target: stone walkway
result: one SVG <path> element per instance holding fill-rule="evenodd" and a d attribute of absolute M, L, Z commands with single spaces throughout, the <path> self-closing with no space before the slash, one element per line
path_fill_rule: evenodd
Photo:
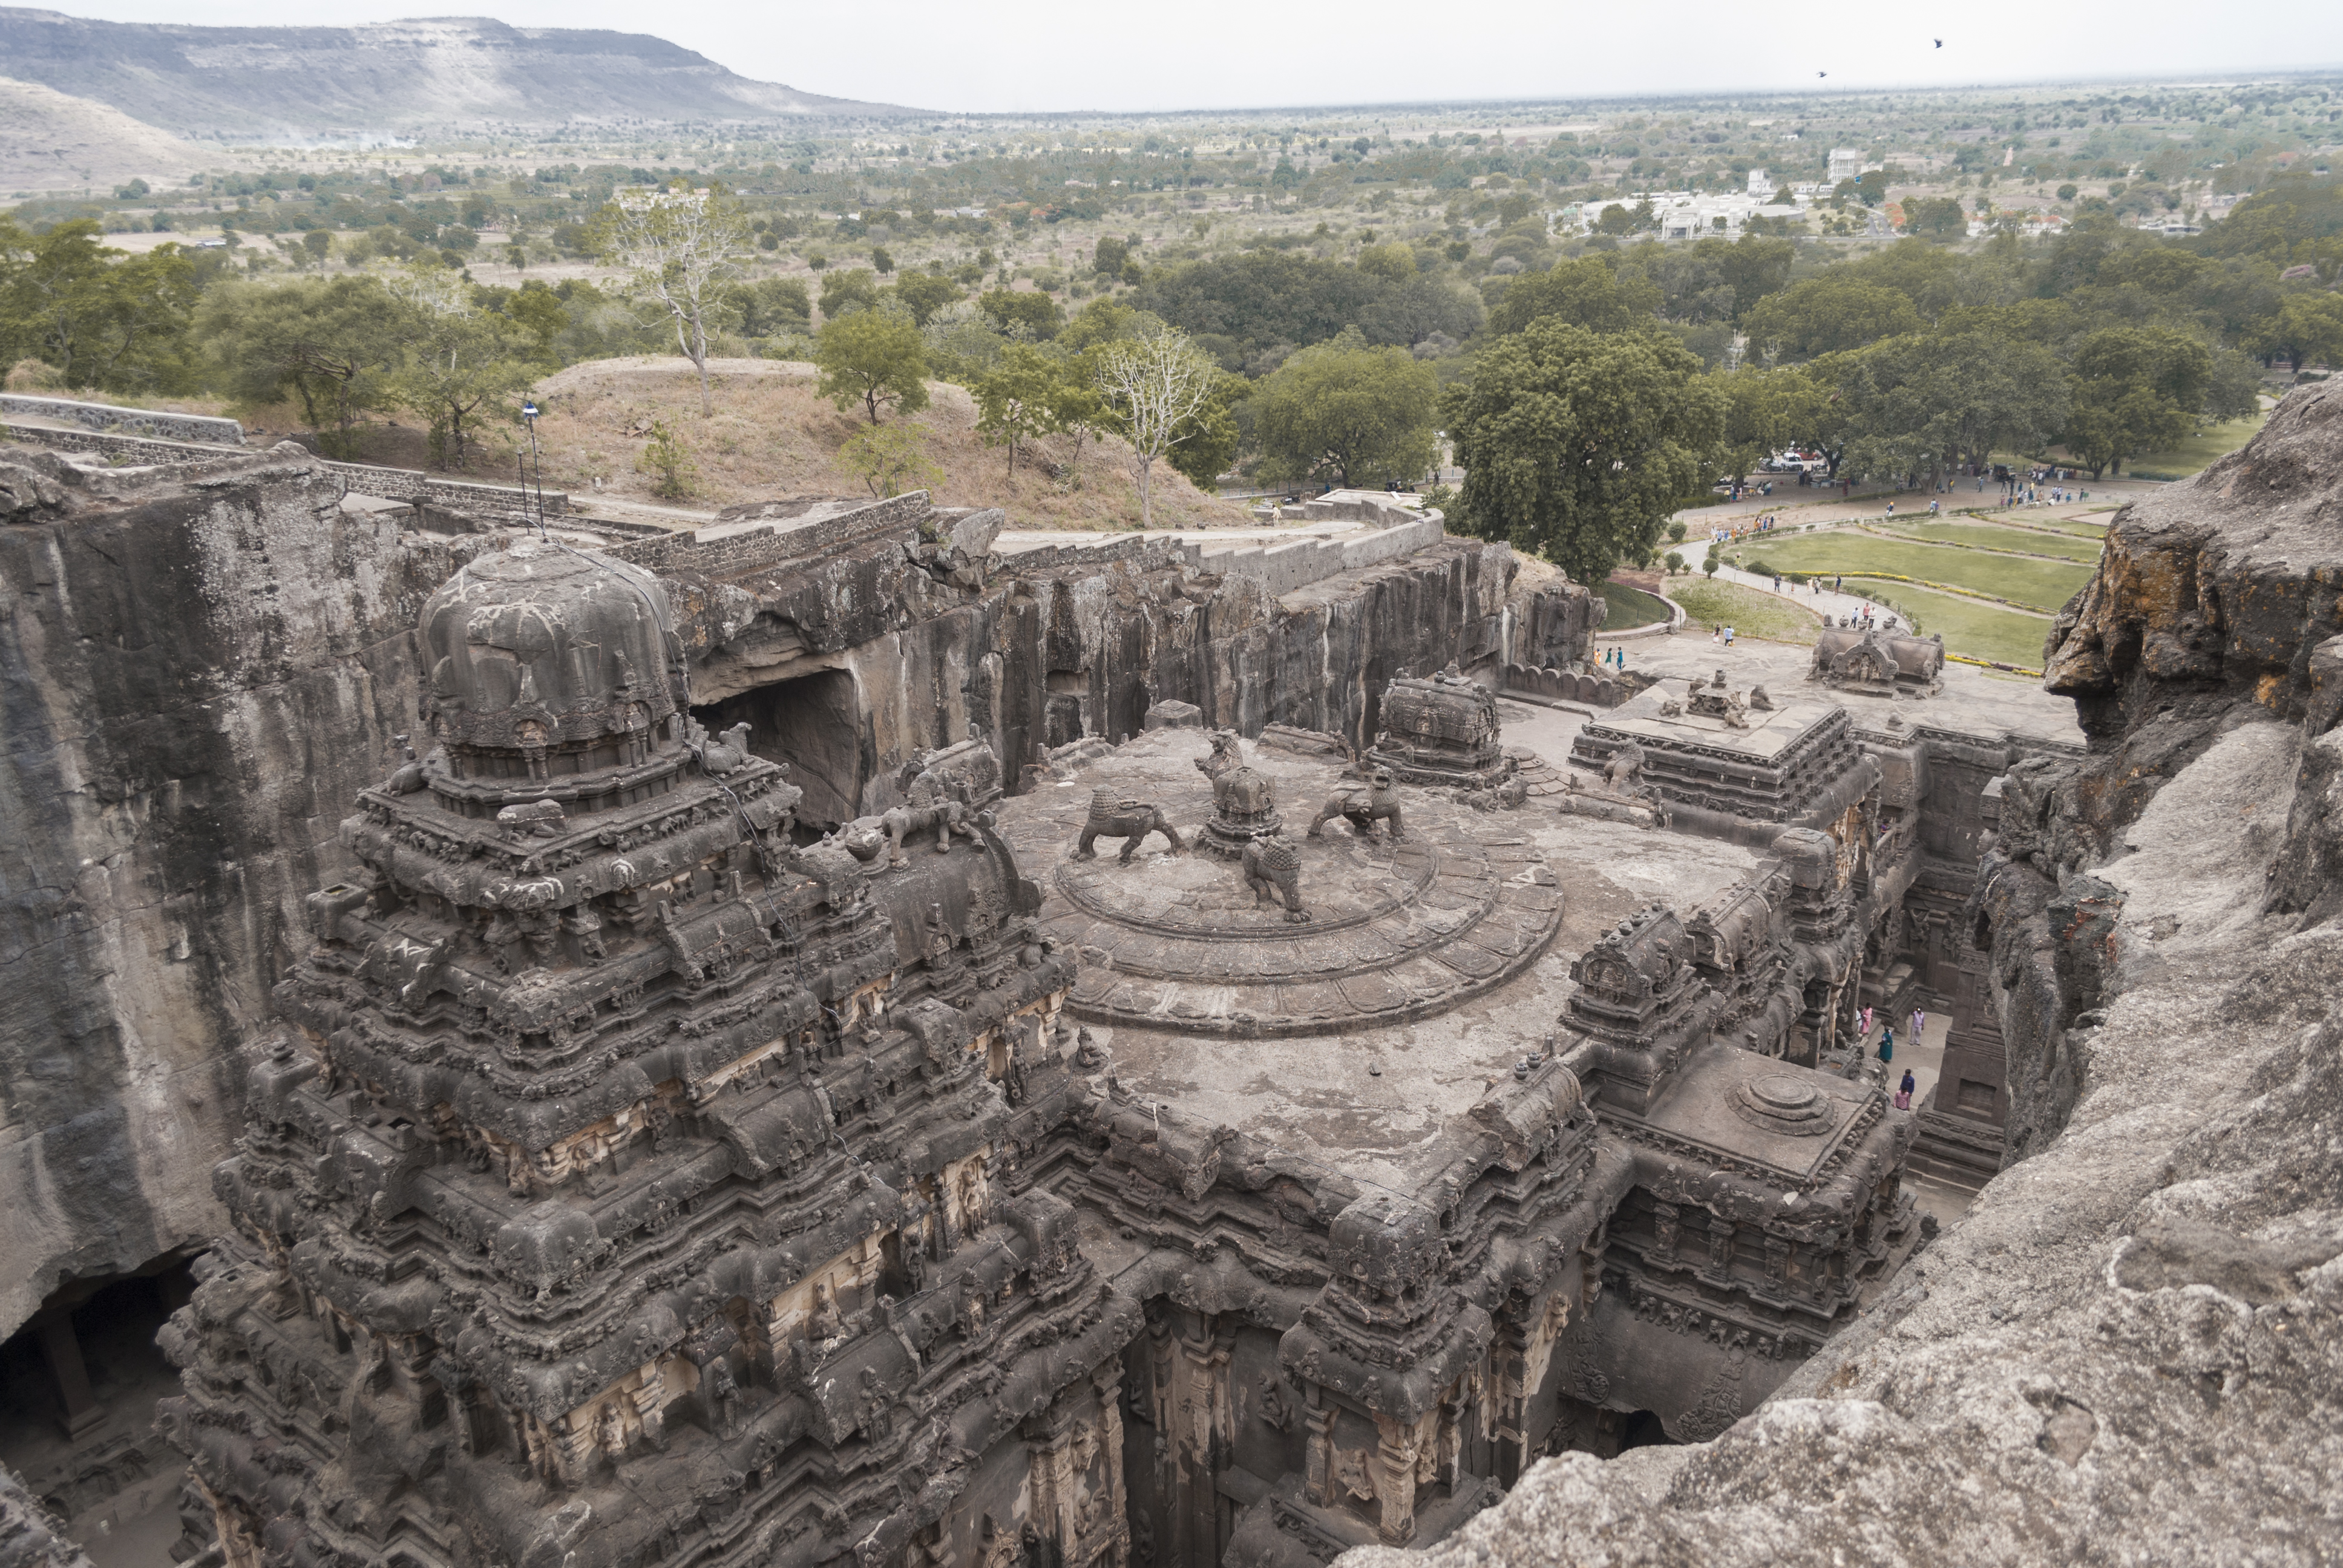
<path fill-rule="evenodd" d="M 1715 578 L 1776 597 L 1818 615 L 1840 618 L 1859 616 L 1869 601 L 1857 594 L 1823 590 L 1814 593 L 1785 580 L 1777 593 L 1772 578 L 1728 566 L 1720 566 Z"/>

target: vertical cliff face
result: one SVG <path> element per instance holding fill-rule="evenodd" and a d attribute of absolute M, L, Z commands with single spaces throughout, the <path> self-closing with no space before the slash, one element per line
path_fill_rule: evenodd
<path fill-rule="evenodd" d="M 2343 390 L 2323 384 L 2290 394 L 2251 444 L 2190 480 L 2119 511 L 2094 578 L 2057 617 L 2046 646 L 2046 686 L 2074 698 L 2092 750 L 2079 765 L 2034 764 L 2006 780 L 1997 839 L 1983 858 L 1975 908 L 1992 935 L 1994 991 L 2008 1051 L 2012 1102 L 2006 1149 L 2013 1160 L 2036 1153 L 2061 1129 L 2084 1087 L 2080 1046 L 2114 980 L 2110 945 L 2123 894 L 2088 869 L 2118 862 L 2137 847 L 2131 828 L 2162 786 L 2244 726 L 2278 725 L 2307 742 L 2287 824 L 2257 823 L 2275 855 L 2268 863 L 2271 909 L 2320 920 L 2343 909 L 2336 890 L 2338 744 L 2329 734 L 2343 691 L 2338 656 L 2343 646 Z"/>
<path fill-rule="evenodd" d="M 1822 1563 L 2029 1564 L 2080 1559 L 2305 1564 L 2330 1561 L 2343 1413 L 2343 1149 L 2333 1133 L 2343 1069 L 2343 385 L 2298 389 L 2246 450 L 2118 515 L 2097 578 L 2058 618 L 2049 643 L 2049 685 L 2076 698 L 2092 745 L 2082 761 L 2023 763 L 2004 778 L 1969 915 L 1991 950 L 1991 991 L 2009 1052 L 2011 1164 L 1854 1329 L 1813 1358 L 1764 1406 L 1708 1444 L 1548 1461 L 1431 1559 L 1468 1568 L 1597 1560 L 1716 1568 Z M 1345 1568 L 1407 1568 L 1372 1552 L 1345 1558 Z"/>
<path fill-rule="evenodd" d="M 338 510 L 339 488 L 304 454 L 282 448 L 228 465 L 212 479 L 101 495 L 72 483 L 15 486 L 0 537 L 0 670 L 5 670 L 0 807 L 12 843 L 0 909 L 0 1332 L 12 1331 L 65 1279 L 129 1270 L 217 1230 L 207 1175 L 240 1118 L 236 1046 L 268 1018 L 268 996 L 300 899 L 337 859 L 338 803 L 376 777 L 415 709 L 409 631 L 417 605 L 478 542 L 404 548 Z"/>
<path fill-rule="evenodd" d="M 1362 747 L 1373 738 L 1381 697 L 1393 676 L 1501 658 L 1513 563 L 1509 548 L 1460 539 L 1277 596 L 1246 577 L 1197 572 L 1180 551 L 1161 548 L 1106 562 L 1005 568 L 977 590 L 944 587 L 907 560 L 897 540 L 886 538 L 821 560 L 724 577 L 679 566 L 665 578 L 679 610 L 679 633 L 694 657 L 693 702 L 753 722 L 755 747 L 779 742 L 771 709 L 754 694 L 809 679 L 836 678 L 860 729 L 822 749 L 820 797 L 878 809 L 864 789 L 921 749 L 953 744 L 977 727 L 1013 772 L 1035 752 L 1088 736 L 1112 740 L 1140 732 L 1149 706 L 1168 699 L 1195 704 L 1206 723 L 1255 735 L 1269 722 L 1341 733 Z M 1564 582 L 1536 597 L 1533 607 L 1557 640 L 1542 645 L 1549 658 L 1567 644 L 1574 610 L 1585 627 L 1588 590 Z"/>
<path fill-rule="evenodd" d="M 2093 763 L 2077 774 L 2072 799 L 2098 854 L 2113 852 L 2112 832 L 2132 819 L 2158 787 L 2228 725 L 2264 717 L 2301 723 L 2312 706 L 2314 649 L 2343 628 L 2343 383 L 2298 387 L 2278 406 L 2258 437 L 2187 483 L 2175 485 L 2117 513 L 2096 576 L 2056 618 L 2046 646 L 2047 689 L 2073 697 L 2094 752 Z"/>

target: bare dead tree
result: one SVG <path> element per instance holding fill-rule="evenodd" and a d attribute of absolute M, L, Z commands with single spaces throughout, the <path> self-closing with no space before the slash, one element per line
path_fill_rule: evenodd
<path fill-rule="evenodd" d="M 1144 337 L 1111 344 L 1102 354 L 1099 374 L 1101 389 L 1116 412 L 1122 431 L 1131 445 L 1142 499 L 1142 528 L 1151 527 L 1151 468 L 1174 446 L 1196 431 L 1195 417 L 1210 399 L 1219 374 L 1218 365 L 1210 355 L 1175 329 L 1165 328 Z"/>
<path fill-rule="evenodd" d="M 716 305 L 719 286 L 739 273 L 751 244 L 746 216 L 719 188 L 689 188 L 679 181 L 666 189 L 630 188 L 618 191 L 598 218 L 594 240 L 599 255 L 626 272 L 629 290 L 657 300 L 671 318 L 682 353 L 694 364 L 699 377 L 704 417 L 713 412 L 708 369 L 708 320 Z"/>

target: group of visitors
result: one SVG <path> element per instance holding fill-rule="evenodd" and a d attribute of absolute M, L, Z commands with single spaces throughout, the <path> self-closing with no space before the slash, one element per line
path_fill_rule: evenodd
<path fill-rule="evenodd" d="M 1759 516 L 1745 526 L 1720 526 L 1710 529 L 1709 539 L 1712 544 L 1725 544 L 1739 540 L 1747 535 L 1761 531 L 1770 531 L 1775 528 L 1777 519 L 1775 514 L 1766 513 Z"/>
<path fill-rule="evenodd" d="M 1712 623 L 1712 641 L 1726 647 L 1732 647 L 1735 641 L 1735 630 L 1732 625 L 1718 623 Z"/>
<path fill-rule="evenodd" d="M 1908 1110 L 1918 1084 L 1913 1072 L 1908 1067 L 1903 1073 L 1894 1101 L 1897 1109 Z M 1880 1030 L 1876 1052 L 1878 1060 L 1884 1065 L 1893 1062 L 1896 1040 L 1894 1025 L 1887 1024 Z M 1916 1007 L 1910 1014 L 1908 1039 L 1916 1041 L 1924 1039 L 1927 1017 L 1925 1009 Z M 1867 1041 L 1871 1037 L 1875 1023 L 1874 1008 L 1864 1005 L 1859 1013 L 1861 1038 Z"/>

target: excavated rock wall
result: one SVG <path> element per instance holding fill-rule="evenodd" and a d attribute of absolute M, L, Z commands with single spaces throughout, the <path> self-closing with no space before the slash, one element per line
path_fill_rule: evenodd
<path fill-rule="evenodd" d="M 485 540 L 393 543 L 338 509 L 339 487 L 302 454 L 279 451 L 230 461 L 215 477 L 123 503 L 80 493 L 66 477 L 0 518 L 0 668 L 6 672 L 0 810 L 10 842 L 0 923 L 0 1333 L 12 1332 L 63 1280 L 134 1270 L 176 1247 L 203 1243 L 220 1227 L 208 1174 L 242 1122 L 236 1046 L 268 1020 L 268 998 L 304 897 L 342 862 L 336 837 L 347 800 L 383 775 L 391 735 L 413 723 L 417 683 L 409 634 L 421 599 Z"/>
<path fill-rule="evenodd" d="M 830 671 L 848 677 L 867 723 L 837 794 L 869 810 L 885 808 L 891 771 L 920 750 L 961 740 L 976 724 L 1011 769 L 1044 749 L 1091 736 L 1112 741 L 1141 731 L 1147 709 L 1160 699 L 1194 703 L 1209 724 L 1255 735 L 1271 721 L 1342 734 L 1359 747 L 1373 739 L 1382 693 L 1394 674 L 1483 663 L 1501 656 L 1513 563 L 1508 548 L 1453 539 L 1404 559 L 1340 574 L 1279 598 L 1248 577 L 1199 573 L 1171 548 L 1115 561 L 998 575 L 973 595 L 938 579 L 890 538 L 853 547 L 819 560 L 740 575 L 698 570 L 679 558 L 668 578 L 685 645 L 694 652 L 693 702 L 750 719 L 757 690 Z M 752 748 L 811 744 L 759 724 Z"/>
<path fill-rule="evenodd" d="M 2343 1145 L 2333 1110 L 2343 1091 L 2343 909 L 2338 909 L 2337 589 L 2343 578 L 2343 388 L 2320 386 L 2290 396 L 2247 449 L 2118 516 L 2098 575 L 2056 622 L 2048 681 L 2076 697 L 2093 746 L 2085 760 L 2024 763 L 2009 774 L 1971 909 L 1992 947 L 1994 1000 L 2011 1055 L 2011 1163 L 1857 1324 L 1807 1362 L 1767 1403 L 1709 1443 L 1543 1462 L 1508 1498 L 1433 1553 L 1353 1553 L 1343 1568 L 1483 1568 L 1487 1564 L 2031 1564 L 2065 1562 L 2331 1563 L 2343 1503 Z"/>
<path fill-rule="evenodd" d="M 314 457 L 282 447 L 208 464 L 204 477 L 88 476 L 50 457 L 0 462 L 0 656 L 6 677 L 0 802 L 13 840 L 0 911 L 0 1335 L 15 1331 L 62 1282 L 131 1271 L 221 1228 L 208 1174 L 241 1126 L 239 1044 L 269 1026 L 269 993 L 299 940 L 300 899 L 348 866 L 337 834 L 348 800 L 394 764 L 392 736 L 416 729 L 418 670 L 410 631 L 422 599 L 498 536 L 407 534 L 338 509 L 340 485 Z M 1052 700 L 1073 699 L 1089 735 L 1136 734 L 1151 701 L 1178 697 L 1252 734 L 1271 719 L 1366 737 L 1388 676 L 1493 654 L 1512 567 L 1504 548 L 1462 541 L 1319 583 L 1281 603 L 1248 578 L 1202 577 L 1168 552 L 967 583 L 921 565 L 896 534 L 738 579 L 679 568 L 669 578 L 694 667 L 695 702 L 719 703 L 808 672 L 838 671 L 836 759 L 847 809 L 890 805 L 891 769 L 920 749 L 964 739 L 973 720 L 999 739 L 1009 779 L 1045 739 Z"/>

